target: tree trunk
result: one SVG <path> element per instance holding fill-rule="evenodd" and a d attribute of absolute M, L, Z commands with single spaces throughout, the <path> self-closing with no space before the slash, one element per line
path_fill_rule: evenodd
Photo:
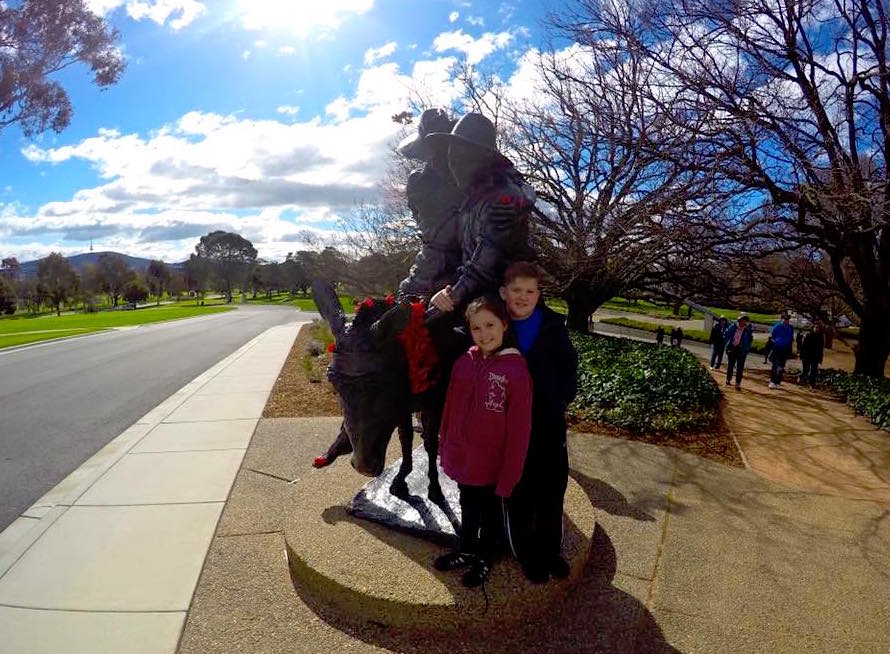
<path fill-rule="evenodd" d="M 888 335 L 888 325 L 890 325 L 890 315 L 886 315 L 882 312 L 868 313 L 861 316 L 861 321 L 858 346 L 855 350 L 855 364 L 854 373 L 883 378 L 885 365 L 890 354 L 890 335 Z"/>
<path fill-rule="evenodd" d="M 567 326 L 570 330 L 585 333 L 589 332 L 589 320 L 593 312 L 614 294 L 611 289 L 597 287 L 585 280 L 577 280 L 572 282 L 566 290 L 564 297 L 568 306 Z"/>

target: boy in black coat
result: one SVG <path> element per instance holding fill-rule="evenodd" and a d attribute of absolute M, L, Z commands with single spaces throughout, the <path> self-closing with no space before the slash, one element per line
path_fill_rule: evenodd
<path fill-rule="evenodd" d="M 564 318 L 540 302 L 540 272 L 535 265 L 527 262 L 517 262 L 507 268 L 501 292 L 511 318 L 513 330 L 532 377 L 533 386 L 532 427 L 528 451 L 522 477 L 508 503 L 507 533 L 512 548 L 527 578 L 534 583 L 545 583 L 551 575 L 562 580 L 570 573 L 568 564 L 561 555 L 563 527 L 563 503 L 568 480 L 568 459 L 566 445 L 566 408 L 576 395 L 578 355 L 569 338 Z"/>

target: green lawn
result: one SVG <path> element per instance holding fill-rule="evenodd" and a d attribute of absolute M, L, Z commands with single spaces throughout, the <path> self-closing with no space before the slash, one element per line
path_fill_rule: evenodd
<path fill-rule="evenodd" d="M 268 298 L 264 295 L 258 295 L 256 299 L 252 299 L 248 294 L 247 301 L 248 304 L 264 304 L 287 305 L 293 306 L 302 311 L 315 312 L 318 310 L 311 293 L 303 294 L 296 294 L 282 293 L 281 295 Z M 355 309 L 354 298 L 349 295 L 340 295 L 339 299 L 345 313 L 353 313 Z"/>
<path fill-rule="evenodd" d="M 131 326 L 212 314 L 230 310 L 233 307 L 215 306 L 196 306 L 191 305 L 164 305 L 133 310 L 108 311 L 90 314 L 69 314 L 58 317 L 54 315 L 29 316 L 25 315 L 8 317 L 0 319 L 0 348 L 94 332 L 116 327 Z"/>
<path fill-rule="evenodd" d="M 635 302 L 621 297 L 614 297 L 603 304 L 600 308 L 644 315 L 657 318 L 679 320 L 687 319 L 688 308 L 684 305 L 681 310 L 679 315 L 673 313 L 672 307 L 653 303 L 645 300 L 639 300 Z M 772 325 L 779 319 L 778 315 L 746 311 L 749 316 L 751 322 L 766 325 Z M 735 320 L 740 312 L 745 309 L 707 307 L 718 316 L 722 315 L 731 321 Z M 559 313 L 567 314 L 567 308 L 565 301 L 559 298 L 548 298 L 545 303 Z M 703 319 L 703 314 L 696 310 L 692 311 L 692 319 Z"/>

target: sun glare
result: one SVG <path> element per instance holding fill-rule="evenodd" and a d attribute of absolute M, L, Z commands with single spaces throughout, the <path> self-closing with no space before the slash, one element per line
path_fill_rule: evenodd
<path fill-rule="evenodd" d="M 253 30 L 285 30 L 301 36 L 305 36 L 316 31 L 334 30 L 346 19 L 353 15 L 362 15 L 373 7 L 374 0 L 239 0 L 244 27 Z"/>

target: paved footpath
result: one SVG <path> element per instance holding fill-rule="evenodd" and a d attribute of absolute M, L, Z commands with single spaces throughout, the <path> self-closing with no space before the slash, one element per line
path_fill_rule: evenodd
<path fill-rule="evenodd" d="M 777 389 L 768 389 L 766 374 L 757 371 L 747 373 L 741 392 L 723 385 L 726 401 L 724 412 L 725 420 L 738 442 L 750 469 L 764 478 L 818 493 L 890 504 L 890 434 L 877 430 L 866 418 L 857 415 L 848 407 L 822 392 L 786 381 Z M 717 371 L 714 376 L 722 386 L 726 378 Z"/>
<path fill-rule="evenodd" d="M 0 537 L 0 654 L 87 653 L 158 654 L 372 652 L 431 654 L 544 652 L 704 654 L 801 653 L 886 654 L 890 649 L 890 505 L 886 494 L 890 441 L 840 403 L 792 386 L 770 393 L 761 372 L 751 371 L 742 391 L 728 390 L 726 412 L 751 469 L 731 468 L 672 449 L 589 434 L 570 434 L 571 474 L 588 495 L 598 514 L 590 562 L 581 580 L 547 617 L 522 633 L 493 629 L 489 640 L 437 642 L 394 633 L 375 625 L 344 632 L 304 602 L 306 589 L 295 588 L 283 558 L 284 509 L 294 479 L 314 474 L 310 459 L 327 445 L 339 427 L 340 418 L 261 419 L 263 405 L 296 335 L 298 325 L 273 328 L 195 380 L 143 418 L 37 504 Z"/>
<path fill-rule="evenodd" d="M 192 381 L 131 426 L 54 488 L 0 534 L 0 654 L 128 652 L 174 653 L 209 545 L 233 483 L 269 394 L 295 338 L 299 323 L 270 328 Z"/>

